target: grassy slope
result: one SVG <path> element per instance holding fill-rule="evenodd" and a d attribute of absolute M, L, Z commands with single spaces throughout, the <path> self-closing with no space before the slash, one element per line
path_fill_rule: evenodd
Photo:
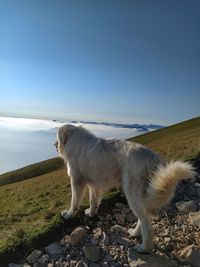
<path fill-rule="evenodd" d="M 1 185 L 10 184 L 16 182 L 25 180 L 31 178 L 36 177 L 43 174 L 46 174 L 59 169 L 62 167 L 64 167 L 63 160 L 59 159 L 61 158 L 58 158 L 54 159 L 47 160 L 34 164 L 33 164 L 23 168 L 0 175 L 0 187 Z"/>
<path fill-rule="evenodd" d="M 58 233 L 63 226 L 66 230 L 69 226 L 68 222 L 63 225 L 63 223 L 59 216 L 60 211 L 69 206 L 71 197 L 70 184 L 63 162 L 58 159 L 52 159 L 47 161 L 41 162 L 0 176 L 0 258 L 0 262 L 9 255 L 9 261 L 12 254 L 17 255 L 13 250 L 16 245 L 18 250 L 23 246 L 26 250 L 32 244 L 40 244 L 49 238 L 53 232 Z M 154 132 L 131 138 L 130 140 L 142 143 L 165 155 L 170 159 L 183 158 L 183 159 L 195 156 L 200 150 L 200 117 L 192 120 L 159 130 Z"/>
<path fill-rule="evenodd" d="M 198 117 L 193 119 L 164 128 L 158 130 L 150 133 L 144 134 L 130 139 L 128 140 L 141 143 L 166 156 L 166 158 L 171 159 L 187 159 L 195 157 L 200 151 L 200 117 Z"/>
<path fill-rule="evenodd" d="M 58 170 L 19 182 L 2 186 L 0 188 L 0 200 L 1 198 L 0 207 L 0 250 L 9 243 L 12 242 L 13 236 L 20 235 L 22 236 L 25 233 L 30 233 L 34 228 L 34 231 L 40 228 L 49 222 L 53 215 L 55 215 L 61 207 L 68 206 L 70 199 L 70 186 L 69 179 L 66 179 L 66 170 L 63 168 Z"/>

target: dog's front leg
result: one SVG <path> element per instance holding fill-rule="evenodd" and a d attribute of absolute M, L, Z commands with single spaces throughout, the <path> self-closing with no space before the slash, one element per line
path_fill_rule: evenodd
<path fill-rule="evenodd" d="M 66 220 L 67 220 L 75 215 L 78 210 L 84 196 L 85 191 L 86 187 L 86 185 L 82 179 L 76 179 L 72 177 L 71 180 L 71 185 L 72 195 L 71 202 L 71 206 L 69 210 L 64 210 L 61 214 L 62 217 Z"/>
<path fill-rule="evenodd" d="M 89 187 L 89 192 L 90 204 L 90 208 L 85 210 L 85 214 L 90 216 L 91 217 L 96 215 L 97 214 L 99 205 L 100 205 L 101 199 L 102 194 L 101 194 L 100 190 L 97 189 L 90 186 Z"/>

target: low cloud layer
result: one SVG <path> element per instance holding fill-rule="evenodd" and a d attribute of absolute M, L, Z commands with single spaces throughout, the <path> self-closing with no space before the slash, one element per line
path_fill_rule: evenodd
<path fill-rule="evenodd" d="M 27 165 L 54 157 L 58 156 L 57 155 L 53 144 L 54 144 L 56 137 L 57 128 L 68 122 L 63 122 L 47 120 L 32 119 L 20 118 L 0 117 L 0 174 L 19 168 L 23 167 Z M 125 139 L 137 135 L 142 133 L 136 129 L 129 129 L 110 126 L 103 125 L 99 124 L 98 125 L 94 124 L 87 123 L 87 124 L 82 123 L 82 125 L 95 134 L 100 137 L 109 138 L 118 138 Z"/>
<path fill-rule="evenodd" d="M 24 131 L 27 132 L 45 131 L 52 132 L 56 132 L 56 128 L 60 127 L 66 123 L 70 123 L 70 122 L 65 122 L 46 120 L 35 119 L 19 118 L 4 117 L 0 117 L 0 127 L 1 131 L 5 131 L 20 132 Z M 142 133 L 136 129 L 131 129 L 109 126 L 101 124 L 94 124 L 86 123 L 88 124 L 80 123 L 71 123 L 75 125 L 80 124 L 95 134 L 100 137 L 108 138 L 113 137 L 124 139 L 140 134 Z"/>

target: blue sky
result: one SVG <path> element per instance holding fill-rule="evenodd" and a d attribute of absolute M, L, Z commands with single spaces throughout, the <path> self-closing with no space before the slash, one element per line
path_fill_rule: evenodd
<path fill-rule="evenodd" d="M 0 0 L 0 115 L 14 115 L 40 118 L 89 120 L 140 123 L 158 123 L 166 125 L 194 117 L 199 116 L 200 110 L 200 1 L 190 0 L 136 0 L 129 1 L 107 0 L 74 0 L 24 0 L 12 1 Z"/>

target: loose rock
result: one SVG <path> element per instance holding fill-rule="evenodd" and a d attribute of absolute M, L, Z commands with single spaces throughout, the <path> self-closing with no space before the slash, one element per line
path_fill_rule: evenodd
<path fill-rule="evenodd" d="M 113 259 L 114 258 L 110 255 L 108 254 L 104 257 L 103 262 L 111 262 Z"/>
<path fill-rule="evenodd" d="M 46 253 L 50 254 L 51 255 L 60 255 L 64 252 L 64 248 L 60 245 L 57 243 L 53 243 L 46 247 L 45 248 Z"/>
<path fill-rule="evenodd" d="M 189 246 L 185 249 L 182 251 L 181 255 L 188 263 L 193 265 L 195 267 L 200 267 L 200 251 L 197 250 L 194 245 L 191 245 Z"/>
<path fill-rule="evenodd" d="M 125 219 L 123 215 L 121 214 L 116 214 L 115 217 L 117 224 L 122 225 L 124 225 L 125 221 Z"/>
<path fill-rule="evenodd" d="M 78 227 L 74 229 L 69 237 L 67 241 L 69 241 L 67 242 L 73 246 L 75 246 L 79 244 L 82 239 L 86 234 L 86 229 L 83 227 Z"/>
<path fill-rule="evenodd" d="M 84 247 L 83 248 L 84 253 L 86 257 L 86 258 L 94 262 L 98 261 L 100 256 L 99 253 L 99 248 L 98 246 L 94 246 L 88 245 Z"/>
<path fill-rule="evenodd" d="M 191 223 L 195 226 L 199 227 L 200 229 L 200 211 L 197 212 L 193 213 L 190 213 L 189 215 L 189 219 Z"/>
<path fill-rule="evenodd" d="M 125 220 L 129 223 L 133 223 L 136 219 L 134 215 L 132 214 L 134 213 L 128 213 L 125 218 Z"/>
<path fill-rule="evenodd" d="M 111 230 L 115 232 L 126 232 L 126 228 L 119 225 L 115 225 L 111 227 Z"/>
<path fill-rule="evenodd" d="M 183 213 L 195 212 L 197 209 L 197 205 L 196 201 L 190 200 L 192 201 L 180 201 L 176 203 L 176 206 L 179 212 L 185 214 Z"/>
<path fill-rule="evenodd" d="M 148 264 L 144 261 L 140 259 L 136 260 L 138 261 L 131 261 L 129 264 L 130 267 L 148 267 Z"/>
<path fill-rule="evenodd" d="M 41 255 L 43 253 L 39 250 L 34 250 L 27 258 L 27 262 L 30 264 L 34 264 Z"/>

